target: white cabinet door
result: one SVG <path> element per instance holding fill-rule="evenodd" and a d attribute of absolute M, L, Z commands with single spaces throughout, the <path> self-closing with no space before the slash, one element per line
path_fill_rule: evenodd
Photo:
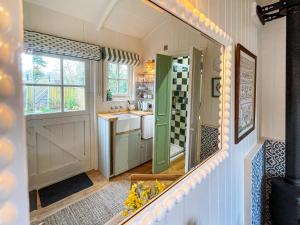
<path fill-rule="evenodd" d="M 153 139 L 149 139 L 147 143 L 146 157 L 146 161 L 148 161 L 152 159 L 153 147 Z"/>
<path fill-rule="evenodd" d="M 153 147 L 153 140 L 152 138 L 147 140 L 142 140 L 141 143 L 140 150 L 141 160 L 141 164 L 142 164 L 151 160 L 152 159 Z"/>
<path fill-rule="evenodd" d="M 129 135 L 127 132 L 126 134 L 116 135 L 115 138 L 115 149 L 114 153 L 115 153 L 113 157 L 114 157 L 114 175 L 117 175 L 122 173 L 128 170 L 129 168 L 128 162 L 129 144 Z"/>
<path fill-rule="evenodd" d="M 147 162 L 147 143 L 143 141 L 142 140 L 140 147 L 140 159 L 142 165 L 144 163 Z"/>

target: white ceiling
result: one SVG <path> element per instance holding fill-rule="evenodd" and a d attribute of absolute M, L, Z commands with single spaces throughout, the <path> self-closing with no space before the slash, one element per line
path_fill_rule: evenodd
<path fill-rule="evenodd" d="M 155 10 L 151 7 L 145 4 L 144 1 L 138 0 L 119 0 L 113 9 L 111 13 L 105 22 L 104 27 L 122 33 L 135 37 L 142 38 L 154 29 L 160 24 L 167 18 L 167 14 L 162 11 Z"/>
<path fill-rule="evenodd" d="M 261 5 L 262 6 L 263 6 L 267 5 L 272 4 L 280 1 L 278 0 L 257 0 L 257 4 Z"/>
<path fill-rule="evenodd" d="M 61 13 L 87 21 L 91 23 L 95 24 L 95 29 L 100 25 L 103 27 L 131 36 L 139 38 L 143 38 L 160 24 L 164 22 L 168 15 L 162 11 L 149 6 L 142 0 L 118 0 L 111 10 L 111 0 L 25 0 L 25 1 L 42 6 Z M 103 16 L 105 17 L 103 21 Z M 107 14 L 107 17 L 104 16 Z"/>
<path fill-rule="evenodd" d="M 98 20 L 99 20 L 101 14 L 103 14 L 107 5 L 108 5 L 111 0 L 26 0 L 24 1 L 28 2 L 42 6 L 58 12 L 78 18 L 89 22 L 94 22 Z"/>

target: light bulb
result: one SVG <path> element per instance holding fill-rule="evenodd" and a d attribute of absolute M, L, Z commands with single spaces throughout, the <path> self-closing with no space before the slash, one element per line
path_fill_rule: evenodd
<path fill-rule="evenodd" d="M 0 71 L 0 98 L 5 98 L 9 97 L 13 95 L 15 90 L 13 81 L 11 77 L 4 73 L 5 72 Z"/>
<path fill-rule="evenodd" d="M 15 115 L 13 111 L 7 105 L 3 103 L 0 103 L 0 134 L 3 134 L 7 132 L 15 123 Z"/>
<path fill-rule="evenodd" d="M 0 5 L 0 30 L 1 32 L 5 32 L 9 31 L 11 24 L 10 18 L 10 14 L 2 7 Z"/>

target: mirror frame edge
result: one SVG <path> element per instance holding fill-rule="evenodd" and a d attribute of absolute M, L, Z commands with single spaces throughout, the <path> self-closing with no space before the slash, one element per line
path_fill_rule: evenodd
<path fill-rule="evenodd" d="M 231 87 L 232 65 L 232 49 L 233 41 L 231 37 L 216 24 L 199 11 L 189 0 L 143 0 L 160 8 L 193 27 L 209 38 L 214 40 L 223 45 L 222 49 L 221 64 L 221 93 L 219 107 L 220 111 L 219 128 L 219 151 L 189 172 L 172 185 L 164 192 L 157 196 L 131 216 L 123 220 L 120 224 L 151 224 L 156 221 L 160 221 L 165 217 L 166 213 L 172 209 L 175 205 L 177 203 L 181 202 L 188 193 L 198 185 L 200 185 L 205 178 L 221 163 L 229 156 L 231 102 Z"/>

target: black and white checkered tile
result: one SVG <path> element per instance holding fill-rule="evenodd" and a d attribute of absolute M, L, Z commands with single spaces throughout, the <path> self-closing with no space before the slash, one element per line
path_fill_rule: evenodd
<path fill-rule="evenodd" d="M 179 146 L 185 148 L 186 136 L 186 132 L 185 134 L 187 123 L 186 118 L 187 118 L 188 88 L 189 67 L 190 61 L 189 55 L 184 57 L 173 58 L 173 72 L 172 74 L 173 78 L 172 87 L 172 106 L 171 129 L 171 143 Z"/>

